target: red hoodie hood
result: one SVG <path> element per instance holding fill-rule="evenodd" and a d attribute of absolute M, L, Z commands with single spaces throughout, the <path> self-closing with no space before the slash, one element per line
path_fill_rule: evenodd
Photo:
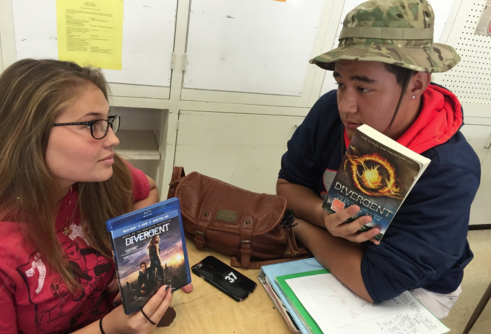
<path fill-rule="evenodd" d="M 450 139 L 461 127 L 463 120 L 461 105 L 456 96 L 451 92 L 443 88 L 436 85 L 430 84 L 422 96 L 423 105 L 419 116 L 409 129 L 396 141 L 419 154 L 420 154 L 436 146 L 444 143 Z M 344 135 L 347 148 L 350 142 L 345 130 Z"/>

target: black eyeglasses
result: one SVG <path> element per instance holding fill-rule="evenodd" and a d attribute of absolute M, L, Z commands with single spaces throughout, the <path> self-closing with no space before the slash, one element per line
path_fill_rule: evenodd
<path fill-rule="evenodd" d="M 98 119 L 90 121 L 83 122 L 61 123 L 55 123 L 54 126 L 64 126 L 83 125 L 90 126 L 91 134 L 94 139 L 103 139 L 107 134 L 110 125 L 111 129 L 112 128 L 114 133 L 118 132 L 120 124 L 120 115 L 115 115 L 113 116 L 109 116 L 108 119 Z"/>

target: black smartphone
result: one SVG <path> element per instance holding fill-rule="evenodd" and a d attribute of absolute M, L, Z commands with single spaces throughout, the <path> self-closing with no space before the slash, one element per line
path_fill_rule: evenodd
<path fill-rule="evenodd" d="M 212 256 L 209 256 L 204 259 L 192 267 L 192 272 L 217 288 L 235 300 L 239 302 L 248 297 L 255 289 L 257 285 L 255 282 L 232 268 L 216 258 Z"/>

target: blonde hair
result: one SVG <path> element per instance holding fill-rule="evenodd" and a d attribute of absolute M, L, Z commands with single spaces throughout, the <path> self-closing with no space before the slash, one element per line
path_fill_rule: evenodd
<path fill-rule="evenodd" d="M 157 243 L 155 242 L 158 236 L 159 238 L 159 235 L 154 235 L 150 240 L 148 246 L 147 245 L 147 250 L 150 250 L 150 247 L 154 245 L 155 244 Z"/>
<path fill-rule="evenodd" d="M 24 59 L 12 64 L 0 76 L 0 221 L 18 222 L 28 240 L 43 256 L 43 260 L 64 279 L 72 292 L 80 286 L 75 277 L 74 273 L 77 269 L 70 266 L 56 236 L 55 222 L 60 198 L 55 196 L 60 190 L 54 176 L 46 165 L 45 156 L 52 125 L 59 114 L 91 84 L 96 85 L 103 93 L 107 101 L 108 95 L 107 83 L 100 70 L 87 67 L 82 67 L 72 62 L 45 60 Z M 116 154 L 113 169 L 113 176 L 105 182 L 77 182 L 79 198 L 76 204 L 80 210 L 82 226 L 89 244 L 107 258 L 112 258 L 110 237 L 105 227 L 105 220 L 129 212 L 132 206 L 132 179 L 124 161 Z"/>

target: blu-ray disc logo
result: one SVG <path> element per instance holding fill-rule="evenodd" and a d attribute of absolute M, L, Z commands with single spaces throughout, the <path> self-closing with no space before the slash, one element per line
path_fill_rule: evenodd
<path fill-rule="evenodd" d="M 152 211 L 151 210 L 147 210 L 143 213 L 143 217 L 146 217 L 151 215 L 152 213 Z"/>

